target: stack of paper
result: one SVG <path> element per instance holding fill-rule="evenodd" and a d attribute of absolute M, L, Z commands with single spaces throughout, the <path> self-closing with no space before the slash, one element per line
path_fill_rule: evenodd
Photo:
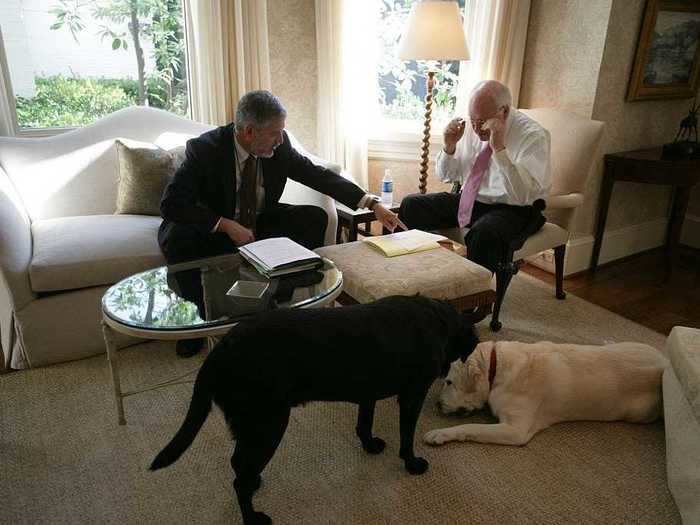
<path fill-rule="evenodd" d="M 419 252 L 441 247 L 437 241 L 447 239 L 443 236 L 414 229 L 376 237 L 365 238 L 363 241 L 382 252 L 385 256 L 390 257 Z"/>
<path fill-rule="evenodd" d="M 244 245 L 239 249 L 241 256 L 247 260 L 263 275 L 270 278 L 297 272 L 318 268 L 323 265 L 322 258 L 317 254 L 286 237 L 277 237 L 254 242 Z"/>

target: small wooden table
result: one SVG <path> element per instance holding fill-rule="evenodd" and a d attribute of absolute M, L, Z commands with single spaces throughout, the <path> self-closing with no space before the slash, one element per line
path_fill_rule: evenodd
<path fill-rule="evenodd" d="M 336 206 L 339 224 L 337 231 L 336 243 L 342 243 L 341 237 L 342 227 L 348 228 L 348 242 L 352 242 L 357 240 L 358 232 L 364 236 L 371 236 L 372 234 L 370 230 L 372 222 L 376 220 L 376 216 L 374 212 L 366 208 L 362 208 L 353 210 L 340 203 L 336 202 Z M 393 212 L 397 213 L 400 207 L 400 203 L 392 203 L 388 208 Z M 364 229 L 359 229 L 360 225 L 364 225 Z"/>
<path fill-rule="evenodd" d="M 678 247 L 683 223 L 692 187 L 700 181 L 700 160 L 666 160 L 661 158 L 662 147 L 609 154 L 604 155 L 605 167 L 600 196 L 597 224 L 591 263 L 591 271 L 595 271 L 597 267 L 613 185 L 615 181 L 624 181 L 649 184 L 669 185 L 674 187 L 672 206 L 667 229 L 666 244 L 666 279 L 670 277 L 671 269 L 678 257 Z"/>

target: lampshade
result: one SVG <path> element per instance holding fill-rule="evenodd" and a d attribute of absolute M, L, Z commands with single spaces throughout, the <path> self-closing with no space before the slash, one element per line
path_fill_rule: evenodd
<path fill-rule="evenodd" d="M 422 1 L 413 5 L 398 48 L 398 57 L 403 60 L 469 60 L 469 55 L 466 40 L 458 5 L 456 1 L 441 1 Z"/>

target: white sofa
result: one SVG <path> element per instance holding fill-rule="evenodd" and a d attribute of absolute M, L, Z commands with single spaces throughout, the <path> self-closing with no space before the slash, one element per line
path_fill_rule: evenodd
<path fill-rule="evenodd" d="M 668 485 L 681 515 L 684 525 L 700 524 L 700 330 L 687 327 L 675 326 L 669 335 L 666 346 L 671 365 L 665 371 L 663 377 L 663 391 Z"/>
<path fill-rule="evenodd" d="M 156 238 L 160 216 L 114 215 L 118 182 L 118 164 L 114 138 L 123 138 L 155 144 L 166 149 L 184 145 L 185 141 L 212 128 L 160 110 L 143 107 L 131 107 L 114 113 L 89 126 L 48 138 L 0 138 L 0 370 L 29 368 L 87 357 L 105 351 L 100 326 L 100 300 L 108 286 L 129 275 L 164 263 Z M 335 243 L 337 217 L 333 200 L 290 179 L 281 200 L 295 204 L 316 204 L 327 212 L 329 219 L 326 235 L 326 244 Z M 293 145 L 305 153 L 290 133 Z M 316 162 L 335 168 L 309 155 Z"/>

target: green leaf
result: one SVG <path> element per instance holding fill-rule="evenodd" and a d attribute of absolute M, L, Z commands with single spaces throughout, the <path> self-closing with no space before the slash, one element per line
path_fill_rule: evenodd
<path fill-rule="evenodd" d="M 121 39 L 117 38 L 113 40 L 112 44 L 112 48 L 113 50 L 117 50 L 121 45 Z"/>

